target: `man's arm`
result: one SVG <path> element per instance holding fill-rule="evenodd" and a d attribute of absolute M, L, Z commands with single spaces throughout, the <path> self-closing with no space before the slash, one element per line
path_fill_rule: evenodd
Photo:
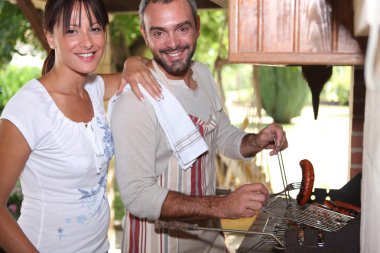
<path fill-rule="evenodd" d="M 259 183 L 255 184 L 251 184 L 243 185 L 233 192 L 226 196 L 216 196 L 194 197 L 185 195 L 177 192 L 169 191 L 169 192 L 162 206 L 160 218 L 164 219 L 187 218 L 191 218 L 195 219 L 200 218 L 211 218 L 211 217 L 232 219 L 252 217 L 256 214 L 256 211 L 261 209 L 266 203 L 268 192 L 264 185 Z"/>
<path fill-rule="evenodd" d="M 159 218 L 168 219 L 193 219 L 210 217 L 231 218 L 250 217 L 265 204 L 268 192 L 262 184 L 251 184 L 242 186 L 232 193 L 226 196 L 192 197 L 157 186 L 157 165 L 158 159 L 166 159 L 159 156 L 157 148 L 160 144 L 166 146 L 162 141 L 166 143 L 166 139 L 160 137 L 159 126 L 153 110 L 148 103 L 140 103 L 133 94 L 122 94 L 119 103 L 114 106 L 111 118 L 111 125 L 115 146 L 115 156 L 116 174 L 123 203 L 131 213 L 141 218 L 155 219 Z"/>
<path fill-rule="evenodd" d="M 129 92 L 121 95 L 115 103 L 112 110 L 111 121 L 111 128 L 114 142 L 116 177 L 123 203 L 132 214 L 142 218 L 157 219 L 160 215 L 162 205 L 168 193 L 168 189 L 161 187 L 157 184 L 157 178 L 163 168 L 157 168 L 157 159 L 166 159 L 157 153 L 157 147 L 166 145 L 166 139 L 160 138 L 159 124 L 152 107 L 148 102 L 142 104 L 133 93 Z"/>

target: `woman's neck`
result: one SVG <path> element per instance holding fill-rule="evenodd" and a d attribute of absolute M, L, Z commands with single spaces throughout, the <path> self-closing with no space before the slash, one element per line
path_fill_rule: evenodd
<path fill-rule="evenodd" d="M 78 73 L 65 73 L 65 71 L 59 71 L 54 68 L 42 77 L 40 81 L 42 82 L 49 91 L 57 93 L 84 96 L 84 91 L 85 93 L 84 87 L 87 75 L 83 75 Z"/>

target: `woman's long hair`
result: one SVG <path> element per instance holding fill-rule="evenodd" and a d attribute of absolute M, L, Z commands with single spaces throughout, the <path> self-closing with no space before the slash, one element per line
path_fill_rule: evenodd
<path fill-rule="evenodd" d="M 91 13 L 93 14 L 96 20 L 102 27 L 104 31 L 109 23 L 108 14 L 102 1 L 103 0 L 48 0 L 45 7 L 43 19 L 43 28 L 45 32 L 53 33 L 54 27 L 62 21 L 63 23 L 63 31 L 67 30 L 70 26 L 71 16 L 73 12 L 75 5 L 78 4 L 82 7 L 83 5 L 86 14 L 91 24 L 92 22 Z M 49 72 L 53 67 L 55 63 L 55 50 L 51 49 L 48 54 L 44 62 L 42 70 L 43 75 Z M 81 15 L 82 11 L 80 8 L 79 15 Z"/>

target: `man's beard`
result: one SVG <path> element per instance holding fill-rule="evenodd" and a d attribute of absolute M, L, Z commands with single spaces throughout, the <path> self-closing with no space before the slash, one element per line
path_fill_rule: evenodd
<path fill-rule="evenodd" d="M 156 62 L 168 73 L 173 76 L 183 76 L 187 72 L 191 65 L 191 60 L 195 52 L 196 47 L 196 43 L 195 42 L 193 49 L 190 53 L 185 60 L 185 62 L 177 61 L 171 62 L 170 66 L 167 61 L 165 61 L 163 57 L 161 57 L 158 55 L 154 54 L 153 57 Z M 188 49 L 190 49 L 190 45 L 186 45 L 184 46 L 178 46 L 174 49 L 169 48 L 167 49 L 161 49 L 160 48 L 159 53 L 168 53 L 176 51 L 182 51 Z"/>

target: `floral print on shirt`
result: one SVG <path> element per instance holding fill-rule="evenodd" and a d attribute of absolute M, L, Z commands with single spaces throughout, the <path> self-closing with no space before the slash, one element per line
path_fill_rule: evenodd
<path fill-rule="evenodd" d="M 110 128 L 107 122 L 102 121 L 98 116 L 97 118 L 97 122 L 100 127 L 103 131 L 103 136 L 102 141 L 104 148 L 104 153 L 105 155 L 108 159 L 109 160 L 111 159 L 114 153 L 113 140 Z"/>

